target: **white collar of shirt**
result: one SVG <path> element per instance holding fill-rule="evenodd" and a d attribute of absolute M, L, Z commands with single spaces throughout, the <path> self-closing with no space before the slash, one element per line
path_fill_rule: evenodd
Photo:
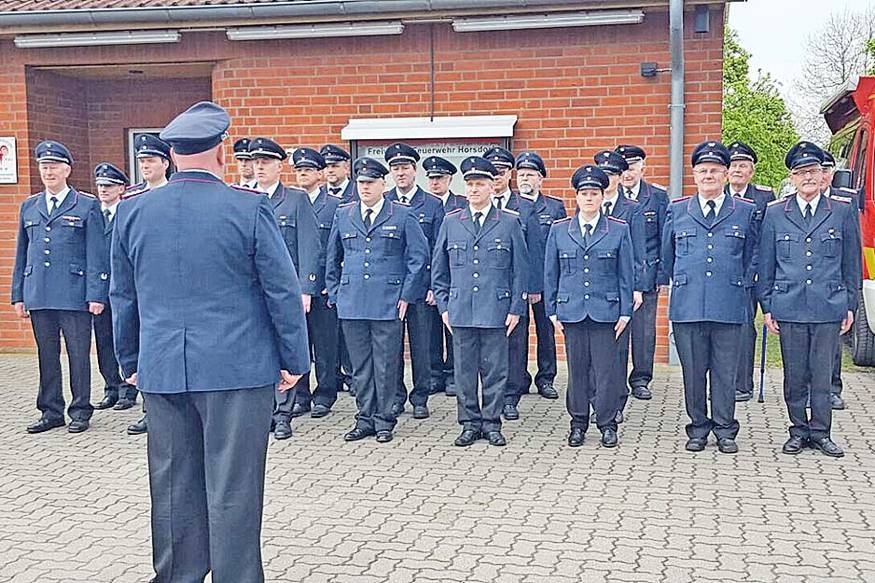
<path fill-rule="evenodd" d="M 822 193 L 821 191 L 821 196 L 828 198 L 831 198 L 832 192 L 831 187 L 828 186 Z"/>
<path fill-rule="evenodd" d="M 371 219 L 372 223 L 373 223 L 383 208 L 385 199 L 381 196 L 375 204 L 371 207 L 366 206 L 364 202 L 360 202 L 360 211 L 362 216 L 363 222 L 365 218 L 365 214 L 366 210 L 370 208 L 373 211 L 371 215 Z"/>
<path fill-rule="evenodd" d="M 446 206 L 450 193 L 450 191 L 448 191 L 442 195 L 438 195 L 438 196 L 441 200 L 443 205 Z"/>
<path fill-rule="evenodd" d="M 468 209 L 473 221 L 475 213 L 480 213 L 483 215 L 480 219 L 480 228 L 483 225 L 488 215 L 490 210 L 490 206 L 486 206 L 484 209 L 478 210 L 469 205 Z"/>
<path fill-rule="evenodd" d="M 806 205 L 810 204 L 811 208 L 812 216 L 815 214 L 821 197 L 820 193 L 811 200 L 812 201 L 807 201 L 801 196 L 797 193 L 796 196 L 796 200 L 803 217 L 805 216 L 805 209 Z"/>
<path fill-rule="evenodd" d="M 336 194 L 339 195 L 343 193 L 346 189 L 349 183 L 349 179 L 345 179 L 342 183 L 336 185 L 326 184 L 326 187 L 329 193 L 336 191 Z"/>
<path fill-rule="evenodd" d="M 528 200 L 536 203 L 540 194 L 539 192 L 535 192 L 534 194 L 530 195 L 525 195 L 521 193 L 520 194 L 520 195 Z"/>
<path fill-rule="evenodd" d="M 592 220 L 585 220 L 585 219 L 582 213 L 578 212 L 578 221 L 580 226 L 581 234 L 584 235 L 586 234 L 586 230 L 585 225 L 591 225 L 590 234 L 594 233 L 597 225 L 602 215 L 601 209 Z"/>
<path fill-rule="evenodd" d="M 602 210 L 604 210 L 606 204 L 611 203 L 611 213 L 615 212 L 617 204 L 619 197 L 619 188 L 614 194 L 612 198 L 605 198 L 602 204 Z"/>
<path fill-rule="evenodd" d="M 264 188 L 264 192 L 268 195 L 269 199 L 273 197 L 279 185 L 279 181 L 278 181 L 273 184 L 265 189 Z"/>
<path fill-rule="evenodd" d="M 114 203 L 108 206 L 106 206 L 101 203 L 101 212 L 103 213 L 108 210 L 110 211 L 108 218 L 111 220 L 114 216 L 116 212 L 117 207 L 120 201 L 120 199 Z"/>
<path fill-rule="evenodd" d="M 741 191 L 737 191 L 735 188 L 730 185 L 729 188 L 729 192 L 732 196 L 739 197 L 743 197 L 746 192 L 747 192 L 748 186 L 747 184 Z"/>
<path fill-rule="evenodd" d="M 152 186 L 147 181 L 146 186 L 148 190 L 152 190 L 163 186 L 169 183 L 168 182 L 165 177 L 160 184 L 159 182 L 159 184 Z M 216 175 L 210 172 L 203 170 L 197 170 L 195 171 L 207 173 L 217 177 L 218 178 Z"/>
<path fill-rule="evenodd" d="M 703 215 L 707 216 L 709 211 L 708 202 L 711 200 L 715 203 L 715 208 L 714 210 L 715 216 L 719 213 L 726 198 L 725 193 L 722 193 L 714 199 L 704 199 L 701 195 L 697 195 L 698 201 L 700 205 Z"/>
<path fill-rule="evenodd" d="M 309 199 L 311 203 L 311 204 L 315 204 L 315 201 L 318 197 L 321 192 L 321 190 L 318 186 L 312 191 L 307 193 Z"/>
<path fill-rule="evenodd" d="M 637 200 L 640 193 L 641 187 L 641 183 L 640 179 L 639 182 L 634 186 L 630 188 L 624 188 L 624 193 L 631 191 L 631 196 L 632 200 Z"/>
<path fill-rule="evenodd" d="M 67 195 L 70 191 L 70 187 L 68 186 L 58 193 L 51 193 L 47 188 L 45 194 L 47 207 L 51 210 L 52 206 L 51 197 L 55 197 L 57 200 L 57 207 L 60 207 L 63 203 Z"/>
<path fill-rule="evenodd" d="M 507 190 L 501 193 L 497 193 L 493 195 L 493 206 L 497 206 L 496 199 L 500 197 L 502 198 L 501 205 L 502 203 L 501 209 L 505 209 L 512 195 L 511 189 L 507 189 Z"/>
<path fill-rule="evenodd" d="M 396 187 L 396 192 L 397 198 L 400 202 L 402 199 L 402 197 L 406 198 L 406 202 L 409 204 L 417 191 L 417 186 L 413 185 L 407 193 L 403 193 L 400 188 Z"/>

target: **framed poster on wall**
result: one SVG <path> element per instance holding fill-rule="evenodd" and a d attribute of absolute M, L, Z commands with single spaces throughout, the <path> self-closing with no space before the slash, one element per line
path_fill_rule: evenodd
<path fill-rule="evenodd" d="M 0 184 L 15 184 L 18 182 L 17 169 L 16 137 L 0 137 Z"/>

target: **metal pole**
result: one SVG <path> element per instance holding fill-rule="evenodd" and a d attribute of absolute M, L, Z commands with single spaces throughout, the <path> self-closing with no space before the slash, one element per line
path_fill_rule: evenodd
<path fill-rule="evenodd" d="M 669 22 L 671 65 L 670 139 L 670 166 L 669 187 L 668 191 L 671 198 L 678 198 L 683 196 L 684 142 L 684 115 L 685 111 L 684 94 L 685 80 L 683 42 L 683 0 L 670 0 Z M 673 334 L 669 333 L 669 362 L 676 365 L 679 361 L 673 339 Z"/>

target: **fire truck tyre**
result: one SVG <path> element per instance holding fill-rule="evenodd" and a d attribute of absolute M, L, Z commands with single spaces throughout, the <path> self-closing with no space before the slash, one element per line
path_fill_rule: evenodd
<path fill-rule="evenodd" d="M 849 333 L 852 343 L 852 359 L 855 365 L 862 366 L 875 366 L 875 337 L 869 327 L 867 320 L 865 304 L 861 299 L 858 306 L 853 327 Z"/>

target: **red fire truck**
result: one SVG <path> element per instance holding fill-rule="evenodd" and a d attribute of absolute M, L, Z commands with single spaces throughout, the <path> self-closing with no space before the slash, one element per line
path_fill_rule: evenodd
<path fill-rule="evenodd" d="M 854 188 L 859 192 L 859 203 L 863 250 L 863 286 L 853 328 L 849 334 L 854 364 L 875 367 L 875 187 L 875 169 L 872 164 L 875 159 L 875 76 L 856 78 L 823 105 L 821 111 L 833 135 L 830 149 L 836 156 L 837 160 L 846 170 L 837 172 L 833 185 Z"/>

